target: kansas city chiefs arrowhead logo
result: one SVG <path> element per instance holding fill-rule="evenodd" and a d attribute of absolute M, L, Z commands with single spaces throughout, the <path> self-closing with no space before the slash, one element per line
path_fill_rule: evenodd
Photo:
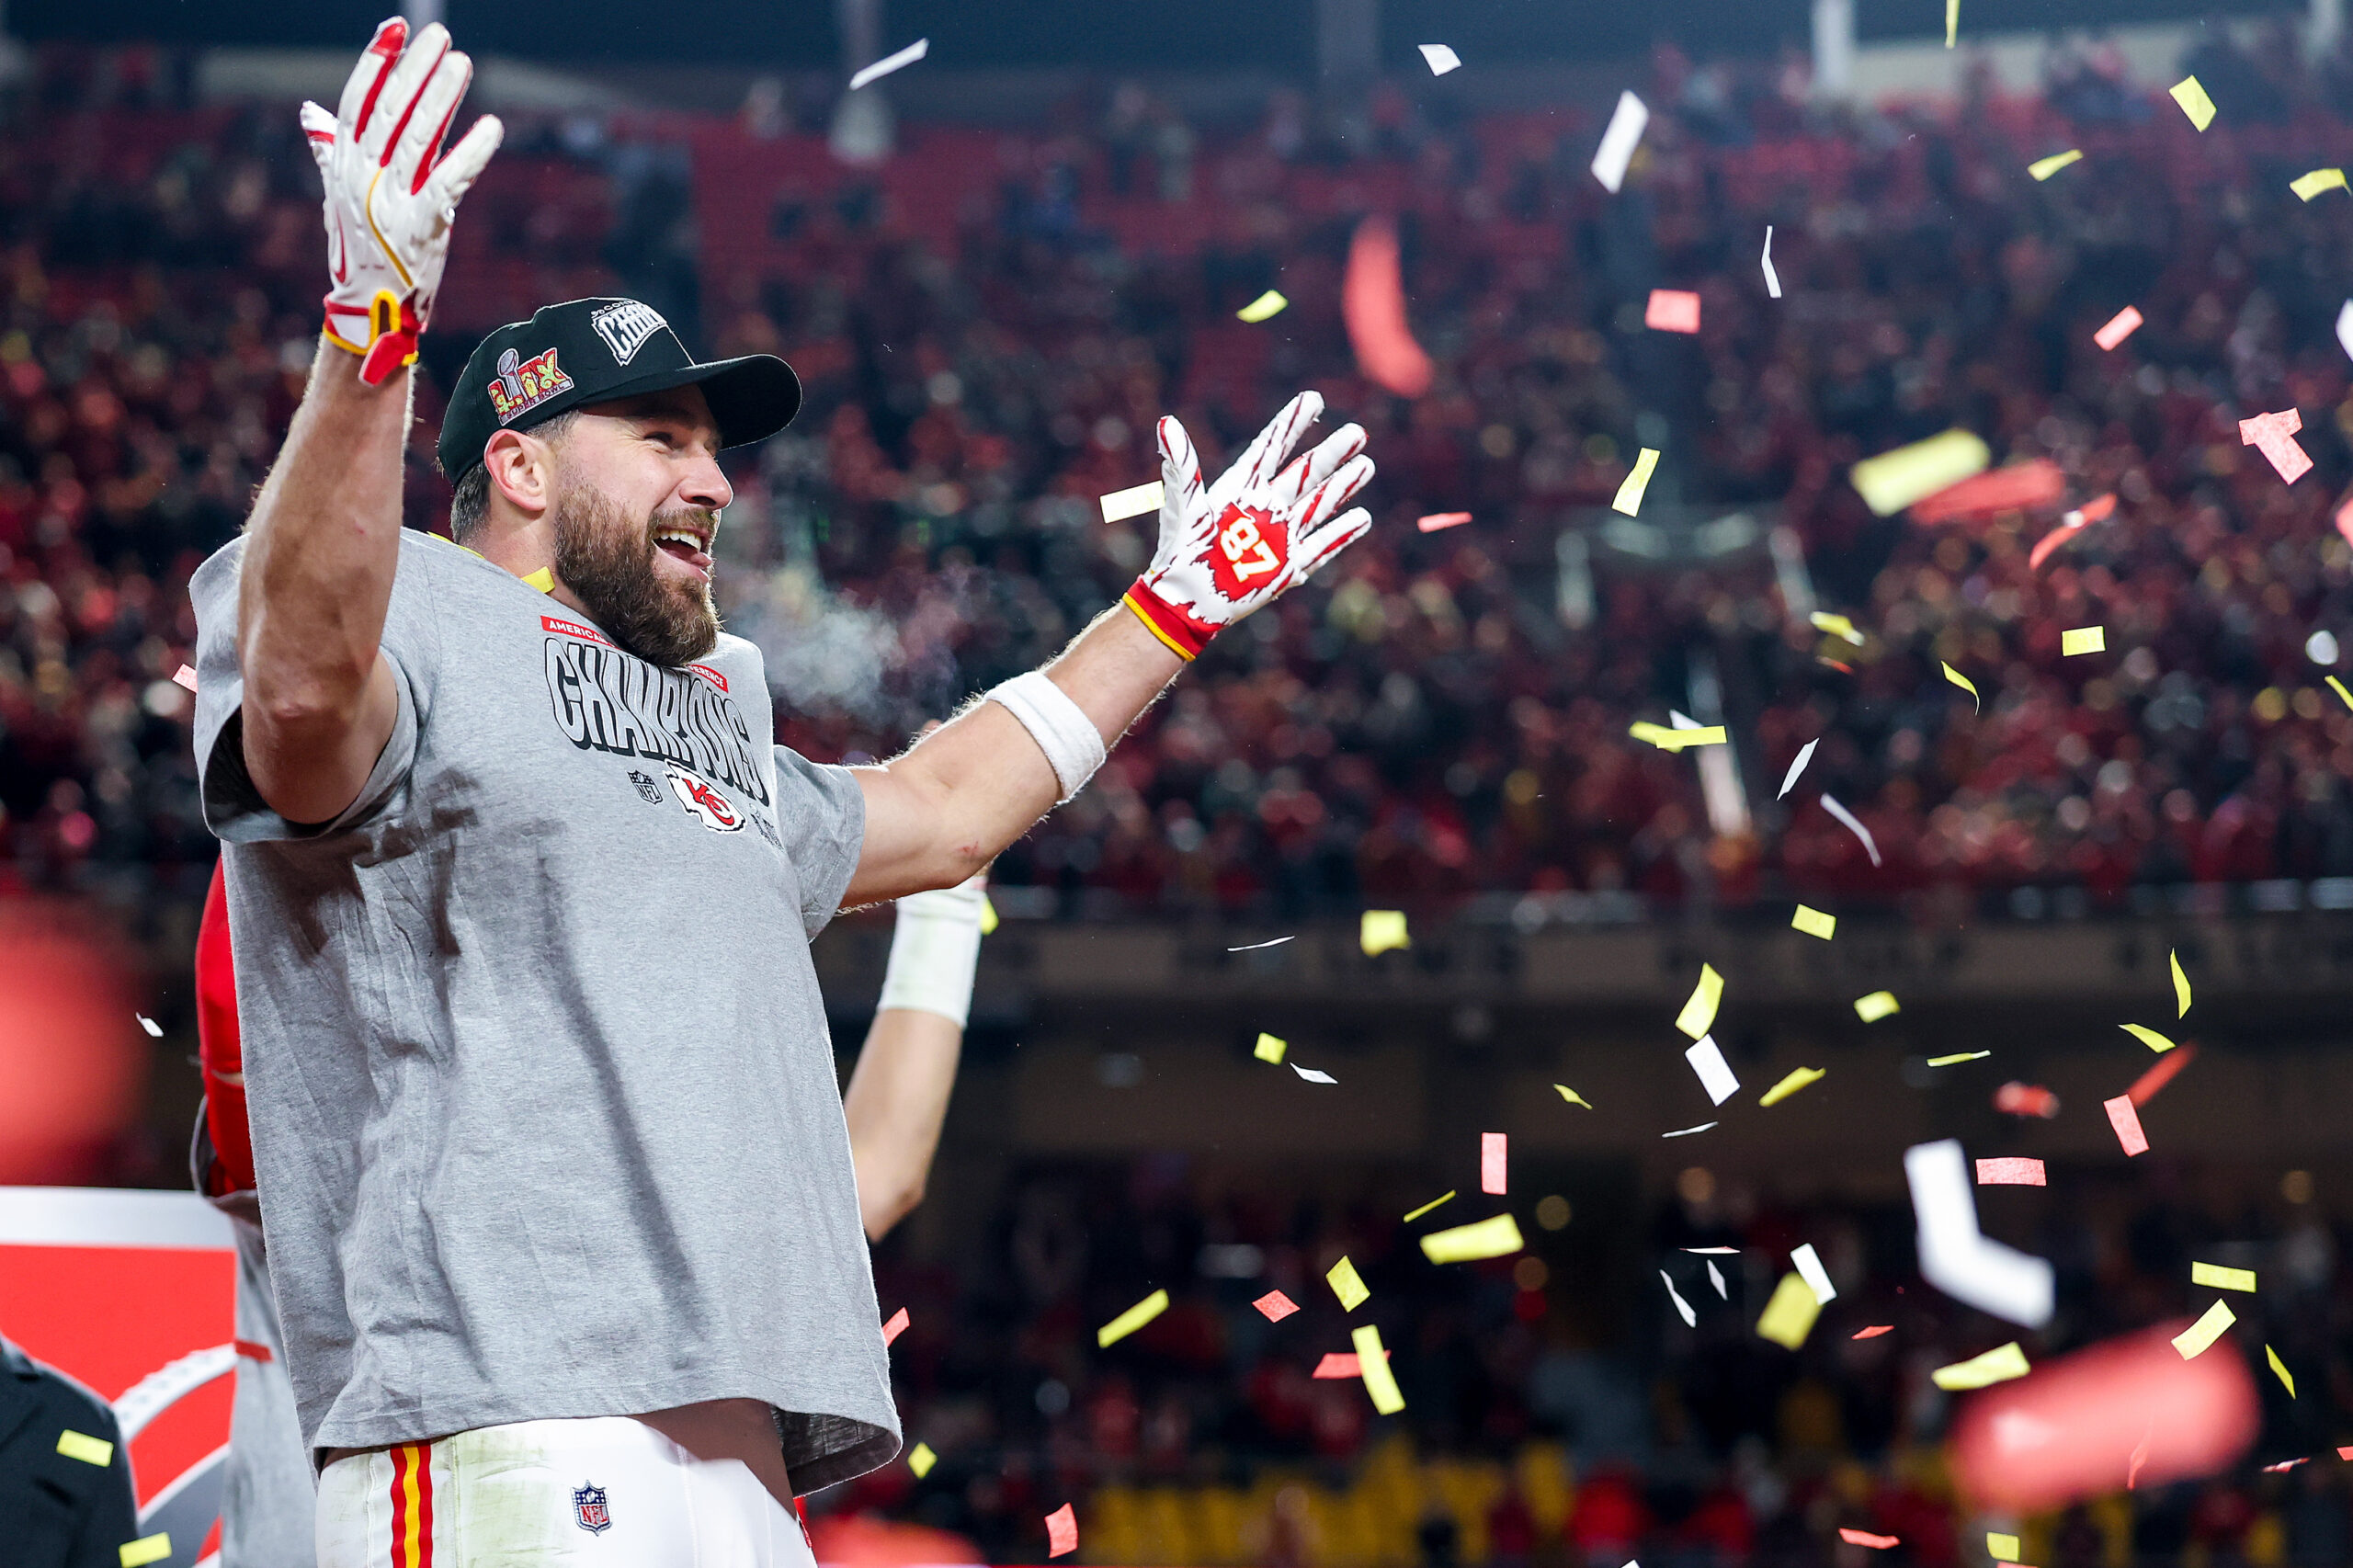
<path fill-rule="evenodd" d="M 697 774 L 676 764 L 669 764 L 665 771 L 685 811 L 711 831 L 725 833 L 740 831 L 745 824 L 745 816 L 722 794 Z"/>

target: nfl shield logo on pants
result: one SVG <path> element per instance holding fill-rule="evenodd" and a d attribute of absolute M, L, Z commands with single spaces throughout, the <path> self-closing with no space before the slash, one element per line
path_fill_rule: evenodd
<path fill-rule="evenodd" d="M 594 1534 L 599 1534 L 610 1527 L 611 1522 L 606 1490 L 590 1483 L 585 1483 L 572 1494 L 576 1523 L 580 1528 Z"/>

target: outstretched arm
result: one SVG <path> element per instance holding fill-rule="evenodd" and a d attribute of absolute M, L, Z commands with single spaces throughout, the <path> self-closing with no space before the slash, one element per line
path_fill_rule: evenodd
<path fill-rule="evenodd" d="M 1160 421 L 1164 494 L 1158 551 L 1124 601 L 1097 619 L 1039 676 L 1017 676 L 888 764 L 858 770 L 868 818 L 862 853 L 844 901 L 847 906 L 953 884 L 985 865 L 1055 803 L 1074 794 L 1091 769 L 1211 637 L 1304 579 L 1370 526 L 1364 509 L 1341 510 L 1373 474 L 1361 428 L 1350 423 L 1286 467 L 1290 450 L 1323 409 L 1320 395 L 1309 392 L 1293 398 L 1217 482 L 1206 487 L 1189 437 L 1173 416 Z"/>

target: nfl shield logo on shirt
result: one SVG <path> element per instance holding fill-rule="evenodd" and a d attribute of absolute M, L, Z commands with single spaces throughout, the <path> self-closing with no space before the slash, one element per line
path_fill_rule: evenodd
<path fill-rule="evenodd" d="M 590 1483 L 585 1483 L 572 1494 L 576 1523 L 581 1528 L 594 1534 L 600 1534 L 610 1527 L 611 1522 L 606 1490 Z"/>

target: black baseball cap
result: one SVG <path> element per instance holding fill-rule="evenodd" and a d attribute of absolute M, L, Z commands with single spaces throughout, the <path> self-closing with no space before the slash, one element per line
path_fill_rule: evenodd
<path fill-rule="evenodd" d="M 587 298 L 542 307 L 527 322 L 509 324 L 492 332 L 471 355 L 451 396 L 438 442 L 438 464 L 453 483 L 481 461 L 488 439 L 500 429 L 522 430 L 584 405 L 690 385 L 699 386 L 717 423 L 722 449 L 760 441 L 784 428 L 801 406 L 801 388 L 794 370 L 779 358 L 763 354 L 697 363 L 663 316 L 639 301 L 618 298 Z"/>

